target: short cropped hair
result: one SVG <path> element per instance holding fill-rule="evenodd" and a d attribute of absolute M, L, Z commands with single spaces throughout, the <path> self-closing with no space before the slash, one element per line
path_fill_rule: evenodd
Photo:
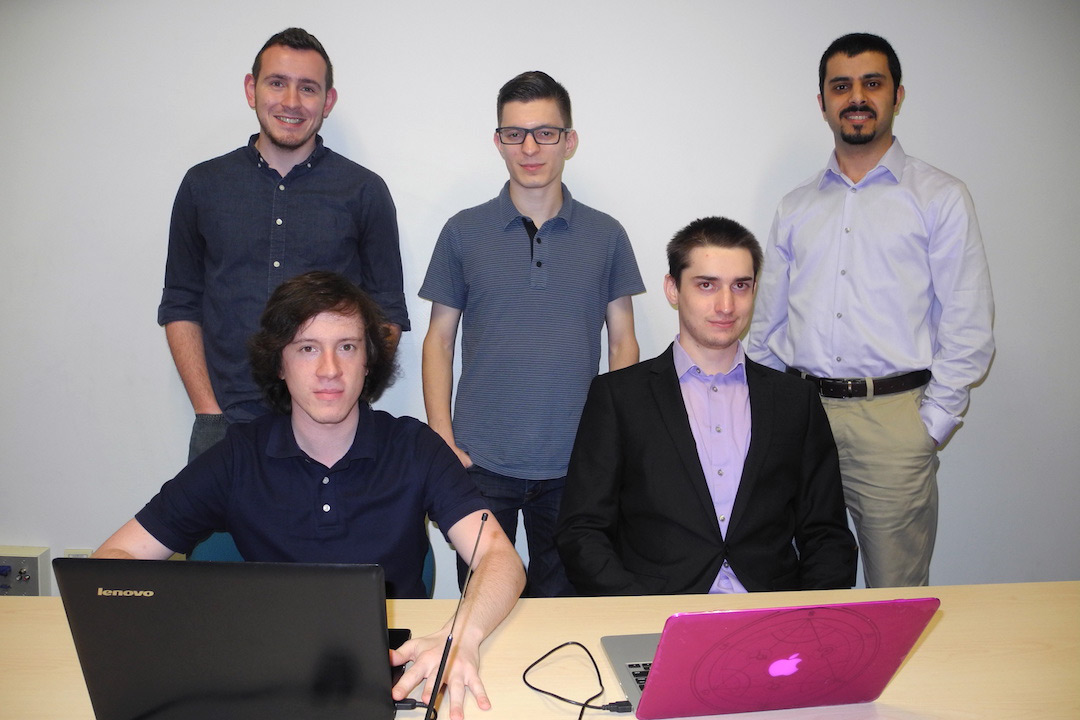
<path fill-rule="evenodd" d="M 688 266 L 690 253 L 694 248 L 712 246 L 728 248 L 742 248 L 749 251 L 752 259 L 754 278 L 758 277 L 762 263 L 763 255 L 761 247 L 753 234 L 742 225 L 727 218 L 714 216 L 697 219 L 678 231 L 667 246 L 669 273 L 675 282 L 676 288 L 680 286 L 681 274 Z"/>
<path fill-rule="evenodd" d="M 853 57 L 866 52 L 879 52 L 886 56 L 889 69 L 894 85 L 894 103 L 896 100 L 902 77 L 900 62 L 896 53 L 888 41 L 877 35 L 866 33 L 852 33 L 843 36 L 833 41 L 822 56 L 819 65 L 819 93 L 824 93 L 824 87 L 826 68 L 828 60 L 835 56 L 842 53 L 848 57 Z"/>
<path fill-rule="evenodd" d="M 572 128 L 571 102 L 567 90 L 550 76 L 542 71 L 528 71 L 520 74 L 503 85 L 498 94 L 497 107 L 497 122 L 501 123 L 501 114 L 504 106 L 509 102 L 528 102 L 545 99 L 552 99 L 556 102 L 566 128 Z"/>
<path fill-rule="evenodd" d="M 329 92 L 333 87 L 333 71 L 332 64 L 326 51 L 318 39 L 304 29 L 293 27 L 282 31 L 270 37 L 257 54 L 252 67 L 252 76 L 258 81 L 261 65 L 261 59 L 264 52 L 272 46 L 284 46 L 296 50 L 313 50 L 319 53 L 326 63 L 325 91 Z"/>
<path fill-rule="evenodd" d="M 283 352 L 304 325 L 321 313 L 330 312 L 356 317 L 361 321 L 368 371 L 360 397 L 364 402 L 373 403 L 393 381 L 396 370 L 394 353 L 391 348 L 386 320 L 379 306 L 363 291 L 339 274 L 325 271 L 313 271 L 295 277 L 280 285 L 272 294 L 260 319 L 260 330 L 249 340 L 249 354 L 253 377 L 271 408 L 277 412 L 291 414 L 291 397 L 285 381 L 281 378 Z"/>

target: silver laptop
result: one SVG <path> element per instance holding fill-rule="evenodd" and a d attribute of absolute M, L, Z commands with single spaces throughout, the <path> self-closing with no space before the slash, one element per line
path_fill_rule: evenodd
<path fill-rule="evenodd" d="M 262 720 L 308 718 L 393 719 L 383 569 L 374 565 L 330 565 L 73 559 L 57 558 L 52 564 L 97 720 Z"/>
<path fill-rule="evenodd" d="M 810 606 L 685 613 L 670 616 L 661 634 L 606 636 L 600 641 L 638 718 L 644 720 L 868 702 L 877 699 L 901 665 L 941 604 L 936 597 Z"/>

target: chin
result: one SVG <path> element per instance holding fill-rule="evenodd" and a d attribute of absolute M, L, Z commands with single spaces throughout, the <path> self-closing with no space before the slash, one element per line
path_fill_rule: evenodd
<path fill-rule="evenodd" d="M 867 133 L 841 133 L 841 139 L 846 143 L 850 145 L 864 145 L 869 144 L 874 141 L 877 135 L 876 131 L 872 131 Z"/>
<path fill-rule="evenodd" d="M 345 421 L 348 417 L 349 413 L 337 413 L 333 414 L 325 413 L 314 417 L 313 420 L 321 425 L 336 425 Z"/>

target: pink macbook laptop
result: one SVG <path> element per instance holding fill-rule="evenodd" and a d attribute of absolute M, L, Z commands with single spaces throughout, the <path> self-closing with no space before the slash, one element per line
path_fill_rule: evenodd
<path fill-rule="evenodd" d="M 661 634 L 609 636 L 600 639 L 638 719 L 645 720 L 869 702 L 878 698 L 917 641 L 941 603 L 935 597 L 800 607 L 682 613 L 669 617 Z"/>

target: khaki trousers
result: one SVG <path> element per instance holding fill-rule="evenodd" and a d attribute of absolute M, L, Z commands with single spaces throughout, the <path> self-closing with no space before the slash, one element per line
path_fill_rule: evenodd
<path fill-rule="evenodd" d="M 937 468 L 939 464 L 935 442 L 929 435 L 918 413 L 924 389 L 868 398 L 835 399 L 822 397 L 837 445 L 846 502 L 854 523 L 861 551 L 865 583 L 869 587 L 893 587 L 928 585 L 929 567 L 936 537 L 938 512 Z"/>

